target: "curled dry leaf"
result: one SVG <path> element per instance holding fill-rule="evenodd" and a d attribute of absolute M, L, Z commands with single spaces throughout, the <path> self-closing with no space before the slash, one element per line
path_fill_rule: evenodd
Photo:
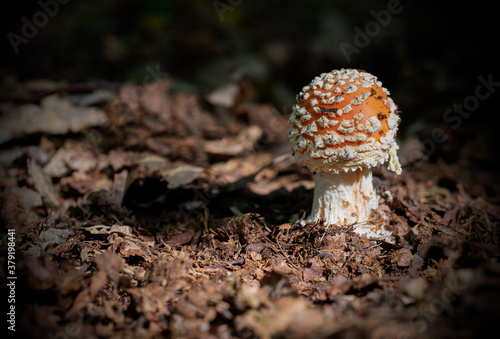
<path fill-rule="evenodd" d="M 79 107 L 71 104 L 69 100 L 56 94 L 52 94 L 42 99 L 40 105 L 29 104 L 16 107 L 12 109 L 4 111 L 0 118 L 0 123 L 3 132 L 0 135 L 0 144 L 10 140 L 34 133 L 41 132 L 52 134 L 64 134 L 70 132 L 75 133 L 92 126 L 104 125 L 107 121 L 105 113 L 100 109 L 93 107 Z"/>
<path fill-rule="evenodd" d="M 87 172 L 97 167 L 98 161 L 94 154 L 82 143 L 74 141 L 69 141 L 65 143 L 64 147 L 58 149 L 47 164 L 44 167 L 44 172 L 51 177 L 63 177 L 71 171 Z"/>
<path fill-rule="evenodd" d="M 56 196 L 52 182 L 48 177 L 42 170 L 39 165 L 32 161 L 28 159 L 27 167 L 35 188 L 42 197 L 43 203 L 50 209 L 59 207 L 59 203 Z"/>
<path fill-rule="evenodd" d="M 211 166 L 207 171 L 210 182 L 219 185 L 224 186 L 229 184 L 233 184 L 240 180 L 246 181 L 241 185 L 245 186 L 246 182 L 253 180 L 253 177 L 263 168 L 272 163 L 273 159 L 272 154 L 265 152 L 258 152 L 239 158 L 233 158 L 226 162 L 221 163 L 217 163 Z"/>
<path fill-rule="evenodd" d="M 168 183 L 168 189 L 174 189 L 190 183 L 197 179 L 204 170 L 202 167 L 199 167 L 180 163 L 161 171 L 162 176 Z"/>
<path fill-rule="evenodd" d="M 207 95 L 207 101 L 214 105 L 229 108 L 233 107 L 236 101 L 236 98 L 240 91 L 239 85 L 235 83 L 230 83 L 216 89 Z"/>
<path fill-rule="evenodd" d="M 85 109 L 66 102 L 66 97 L 53 97 L 39 105 L 0 104 L 2 109 L 33 110 L 52 123 L 43 122 L 30 132 L 29 125 L 7 135 L 4 140 L 35 132 L 47 135 L 23 139 L 20 147 L 7 142 L 0 153 L 0 219 L 4 228 L 15 228 L 19 270 L 27 283 L 16 303 L 27 314 L 19 319 L 31 333 L 40 333 L 40 337 L 62 334 L 74 337 L 163 337 L 181 338 L 282 337 L 460 337 L 487 327 L 484 319 L 498 319 L 499 241 L 498 172 L 457 164 L 429 162 L 420 142 L 415 139 L 398 150 L 406 170 L 397 178 L 384 169 L 373 170 L 380 207 L 369 216 L 375 226 L 385 225 L 397 236 L 395 244 L 365 239 L 351 232 L 353 227 L 301 222 L 310 209 L 313 190 L 312 175 L 296 164 L 284 133 L 287 124 L 271 104 L 245 103 L 229 92 L 226 103 L 207 105 L 191 93 L 171 93 L 168 78 L 143 86 L 123 85 L 119 96 L 104 104 L 111 126 L 99 124 L 100 143 L 84 132 L 81 141 L 74 141 L 75 135 L 50 136 L 91 125 Z M 55 121 L 45 110 L 48 106 L 59 117 L 79 111 L 81 121 Z M 82 93 L 80 104 L 109 99 Z M 63 205 L 55 211 L 43 208 L 59 204 Z M 78 335 L 70 335 L 67 329 L 78 329 Z M 460 160 L 470 152 L 459 153 Z M 490 163 L 484 157 L 480 165 Z M 28 145 L 34 138 L 38 145 Z M 56 110 L 69 108 L 64 114 Z"/>
<path fill-rule="evenodd" d="M 91 233 L 89 234 L 106 234 L 108 235 L 113 233 L 117 233 L 124 236 L 127 235 L 132 235 L 132 229 L 130 226 L 112 225 L 114 226 L 100 225 L 97 225 L 93 226 L 83 227 L 81 228 L 87 231 Z"/>
<path fill-rule="evenodd" d="M 204 149 L 207 153 L 220 155 L 233 156 L 247 152 L 253 150 L 256 144 L 263 135 L 263 132 L 261 128 L 257 126 L 249 126 L 241 131 L 236 137 L 229 136 L 224 138 L 220 140 L 212 141 L 208 141 L 204 143 Z"/>

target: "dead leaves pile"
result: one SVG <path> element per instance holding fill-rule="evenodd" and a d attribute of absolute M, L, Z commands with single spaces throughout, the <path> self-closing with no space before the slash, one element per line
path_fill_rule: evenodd
<path fill-rule="evenodd" d="M 171 79 L 151 84 L 111 86 L 90 84 L 85 87 L 57 83 L 20 86 L 2 106 L 1 124 L 9 128 L 2 134 L 0 156 L 1 197 L 0 218 L 4 229 L 15 227 L 19 257 L 20 327 L 32 337 L 245 338 L 369 337 L 373 338 L 466 337 L 486 331 L 485 321 L 499 315 L 497 310 L 500 269 L 499 195 L 496 187 L 488 186 L 497 179 L 497 174 L 455 164 L 429 164 L 424 157 L 406 157 L 404 174 L 396 178 L 382 168 L 374 172 L 381 203 L 372 220 L 392 230 L 396 243 L 373 242 L 352 233 L 350 228 L 308 224 L 303 227 L 298 223 L 311 206 L 313 182 L 310 174 L 297 166 L 286 143 L 287 119 L 268 104 L 254 104 L 237 83 L 223 88 L 202 99 L 193 94 L 170 91 Z M 410 140 L 400 149 L 404 159 L 406 145 L 414 148 L 418 141 Z"/>

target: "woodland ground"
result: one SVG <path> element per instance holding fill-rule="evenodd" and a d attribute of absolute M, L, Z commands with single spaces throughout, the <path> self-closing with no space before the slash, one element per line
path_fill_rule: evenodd
<path fill-rule="evenodd" d="M 352 233 L 352 228 L 311 224 L 301 227 L 298 223 L 312 207 L 313 176 L 295 162 L 286 139 L 288 119 L 271 105 L 240 100 L 245 84 L 230 84 L 208 97 L 170 90 L 169 78 L 149 84 L 63 83 L 40 81 L 10 83 L 12 94 L 2 107 L 2 148 L 0 152 L 2 250 L 1 263 L 2 275 L 7 275 L 7 229 L 15 229 L 16 293 L 16 332 L 32 338 L 320 338 L 412 338 L 487 337 L 496 329 L 500 313 L 500 221 L 498 172 L 481 165 L 484 148 L 462 141 L 453 162 L 430 161 L 421 142 L 415 137 L 399 142 L 404 171 L 399 177 L 381 167 L 374 170 L 375 184 L 381 202 L 371 221 L 394 232 L 395 243 L 372 241 Z"/>

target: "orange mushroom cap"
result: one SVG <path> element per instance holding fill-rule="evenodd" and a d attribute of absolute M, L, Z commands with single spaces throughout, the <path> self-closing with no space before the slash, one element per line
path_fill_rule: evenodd
<path fill-rule="evenodd" d="M 295 157 L 315 173 L 324 172 L 355 171 L 364 168 L 370 168 L 387 161 L 391 157 L 389 169 L 399 174 L 401 171 L 396 152 L 398 148 L 395 138 L 400 119 L 398 115 L 397 107 L 389 96 L 389 91 L 383 87 L 376 77 L 362 70 L 350 69 L 341 69 L 319 75 L 297 95 L 297 102 L 290 117 L 291 129 L 289 133 L 289 139 L 293 146 Z"/>

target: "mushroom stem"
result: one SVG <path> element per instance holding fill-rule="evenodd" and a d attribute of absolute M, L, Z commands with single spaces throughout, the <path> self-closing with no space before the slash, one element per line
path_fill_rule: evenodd
<path fill-rule="evenodd" d="M 378 204 L 378 199 L 373 187 L 372 178 L 372 173 L 370 169 L 366 168 L 351 172 L 315 174 L 315 188 L 313 204 L 311 214 L 307 221 L 310 222 L 324 220 L 326 224 L 341 224 L 366 223 L 370 216 L 371 211 L 377 208 Z"/>

